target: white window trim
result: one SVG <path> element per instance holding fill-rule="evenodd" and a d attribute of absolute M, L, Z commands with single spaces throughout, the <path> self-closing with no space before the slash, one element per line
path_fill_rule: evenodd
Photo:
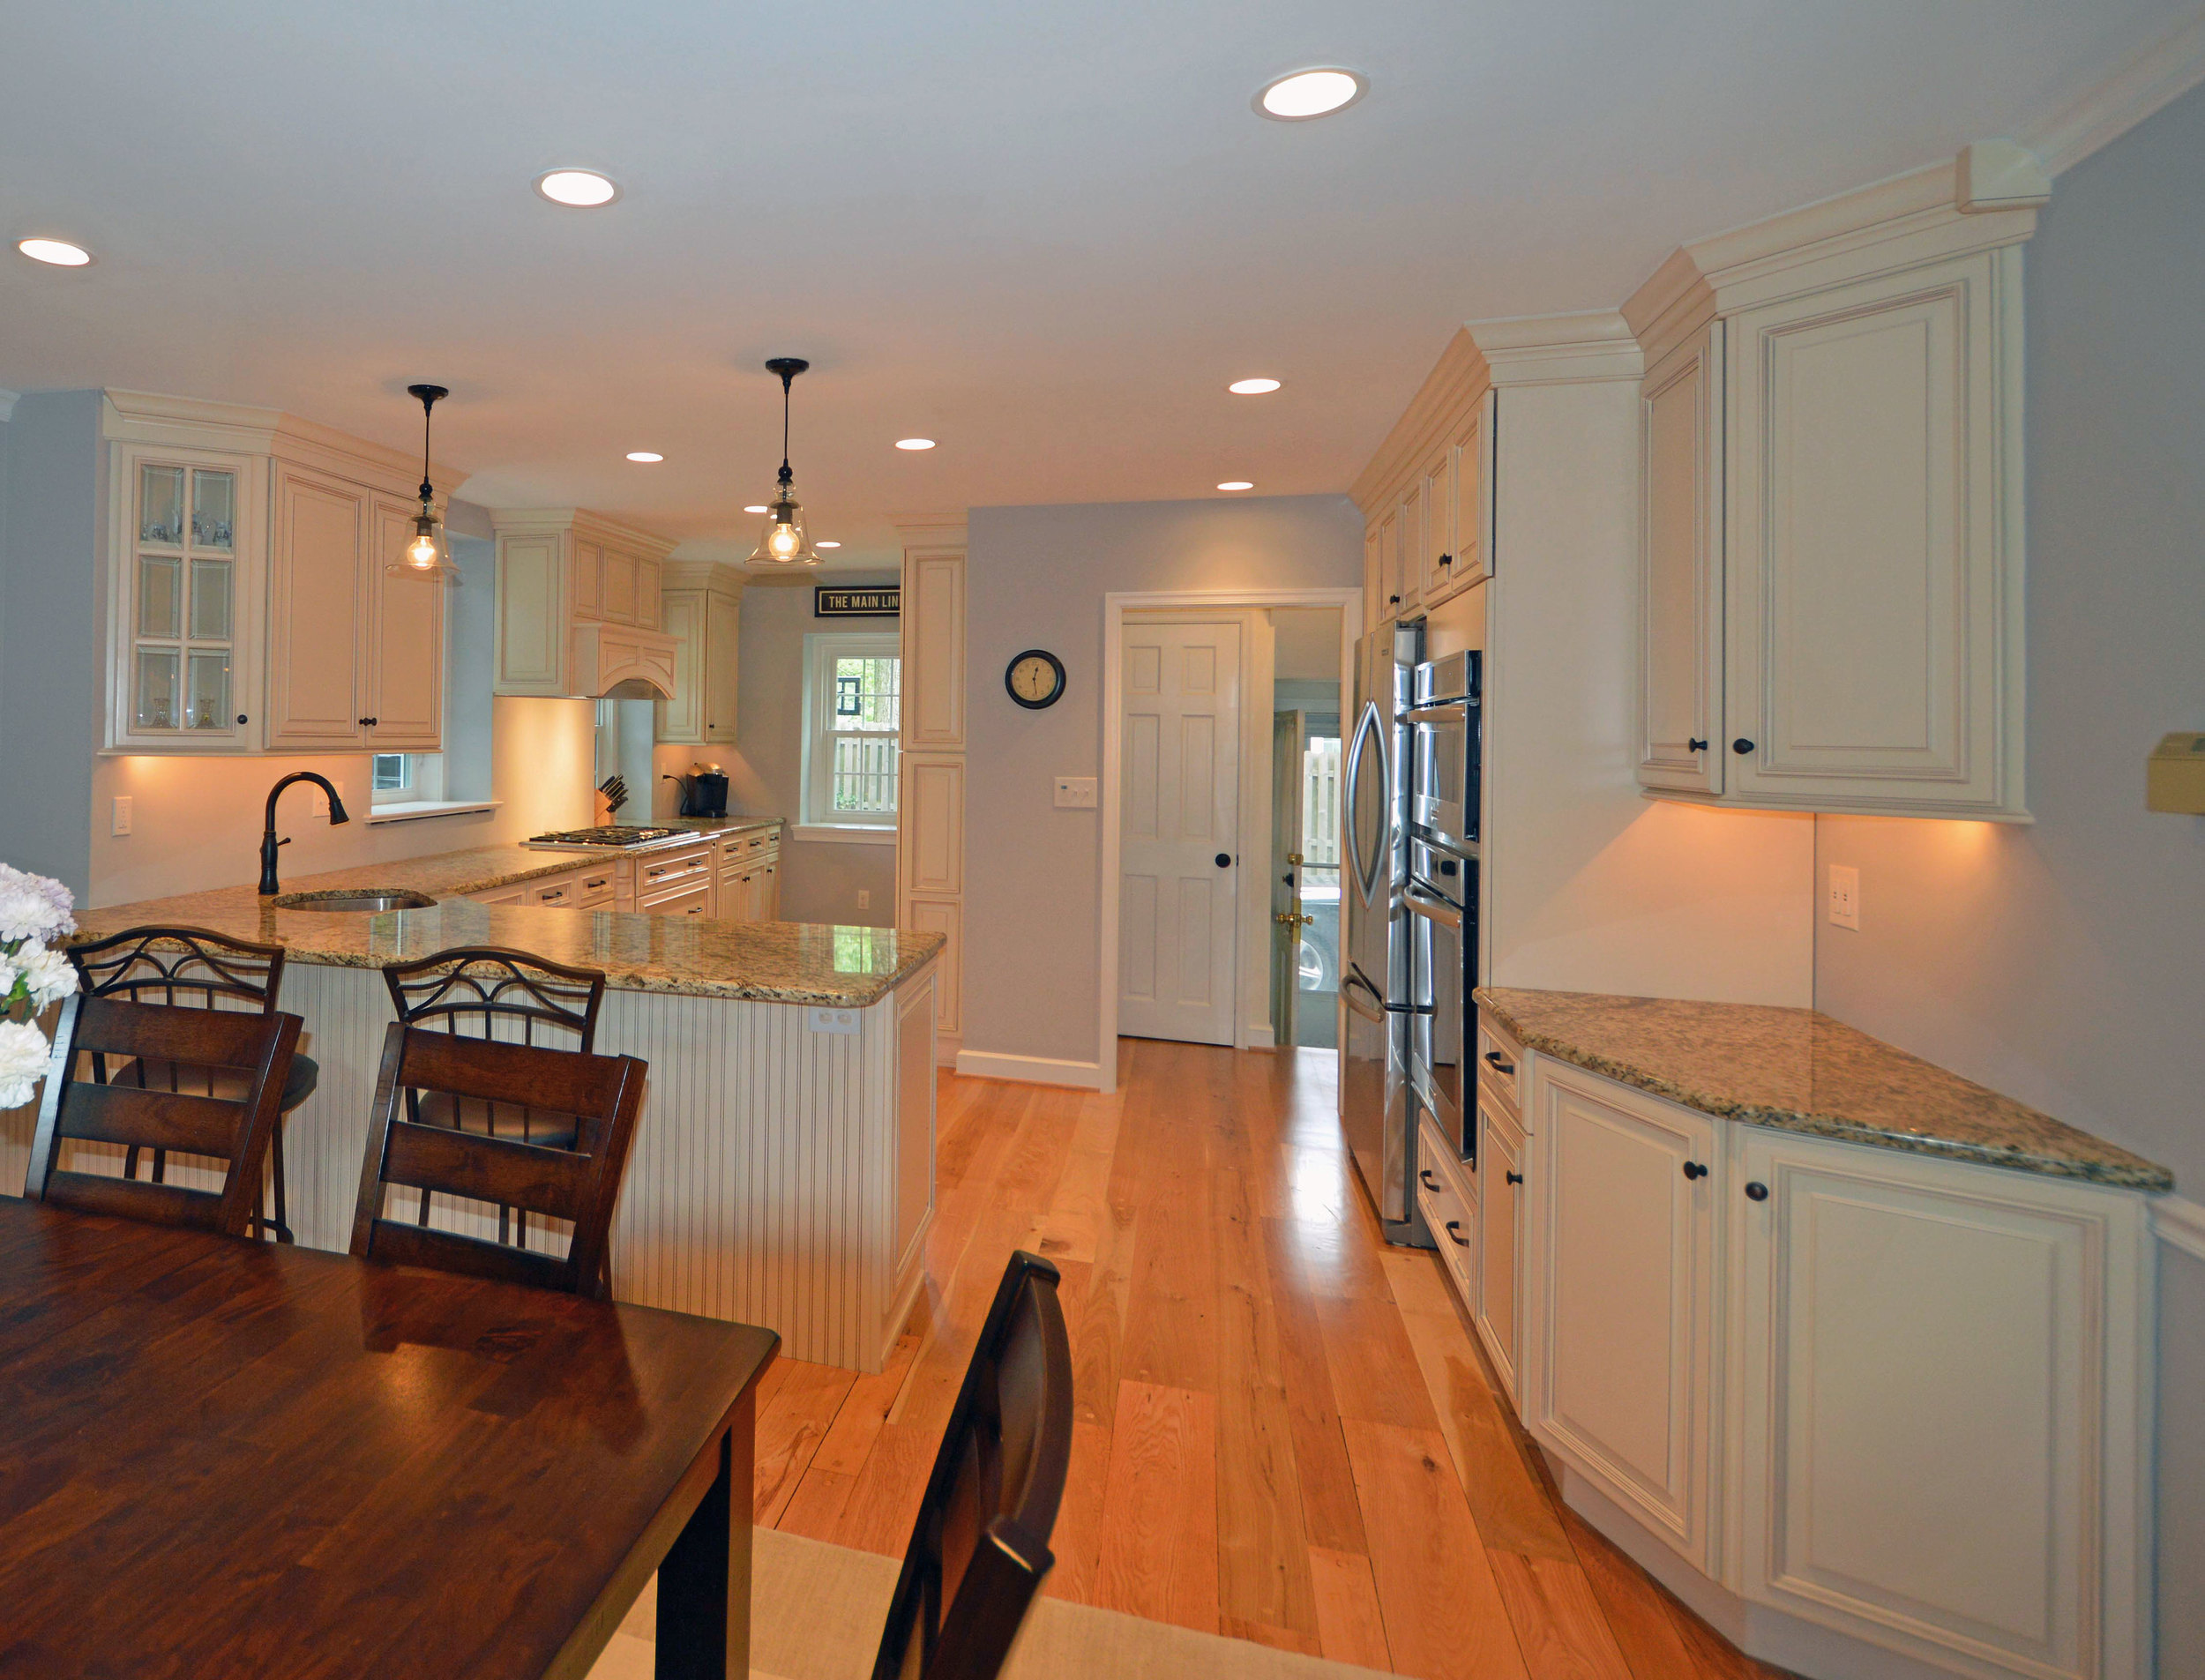
<path fill-rule="evenodd" d="M 900 638 L 896 631 L 809 632 L 804 638 L 804 729 L 800 796 L 802 821 L 796 825 L 796 839 L 893 842 L 900 813 L 891 810 L 873 821 L 816 821 L 812 818 L 832 810 L 826 784 L 828 756 L 818 750 L 830 733 L 822 726 L 833 661 L 840 657 L 901 658 Z"/>

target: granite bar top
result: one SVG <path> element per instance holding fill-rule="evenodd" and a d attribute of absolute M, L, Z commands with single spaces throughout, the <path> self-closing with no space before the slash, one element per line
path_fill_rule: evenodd
<path fill-rule="evenodd" d="M 1476 1002 L 1529 1049 L 1714 1116 L 1835 1139 L 2144 1191 L 2171 1191 L 2174 1182 L 2169 1170 L 1811 1010 L 1489 987 L 1476 992 Z"/>

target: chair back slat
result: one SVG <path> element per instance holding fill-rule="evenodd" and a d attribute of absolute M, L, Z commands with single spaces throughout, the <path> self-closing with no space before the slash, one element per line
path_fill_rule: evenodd
<path fill-rule="evenodd" d="M 25 1197 L 161 1223 L 190 1225 L 243 1236 L 250 1222 L 303 1022 L 295 1014 L 228 1012 L 200 1007 L 137 1003 L 78 994 L 66 999 L 56 1028 L 25 1187 Z M 71 1140 L 212 1155 L 222 1163 L 222 1184 L 217 1192 L 93 1174 L 62 1167 L 62 1148 Z M 74 1076 L 81 1057 L 102 1053 L 241 1070 L 246 1076 L 238 1097 L 201 1096 L 79 1080 Z"/>
<path fill-rule="evenodd" d="M 78 1022 L 78 1048 L 81 1052 L 140 1058 L 144 1060 L 247 1070 L 256 1065 L 266 1043 L 265 1016 L 183 1005 L 138 1003 L 108 997 L 84 997 Z"/>
<path fill-rule="evenodd" d="M 67 952 L 86 995 L 135 1002 L 218 1008 L 220 998 L 273 1013 L 279 993 L 286 954 L 282 946 L 239 941 L 205 928 L 150 925 L 131 928 L 99 940 L 71 946 Z"/>
<path fill-rule="evenodd" d="M 550 1148 L 400 1120 L 392 1124 L 383 1172 L 384 1183 L 470 1198 L 572 1221 L 586 1210 L 592 1158 L 572 1151 Z"/>
<path fill-rule="evenodd" d="M 610 1226 L 644 1091 L 647 1066 L 635 1058 L 479 1041 L 393 1021 L 386 1034 L 351 1244 L 355 1256 L 512 1279 L 593 1296 L 602 1292 Z M 385 1193 L 392 1183 L 549 1213 L 572 1221 L 572 1239 L 563 1259 L 385 1217 Z M 407 1105 L 425 1092 L 553 1110 L 576 1117 L 573 1147 L 549 1149 L 451 1128 L 415 1124 Z"/>
<path fill-rule="evenodd" d="M 61 1135 L 74 1139 L 226 1158 L 234 1154 L 243 1114 L 237 1101 L 192 1094 L 144 1088 L 126 1084 L 90 1084 L 75 1090 L 59 1122 Z"/>
<path fill-rule="evenodd" d="M 1057 1294 L 1059 1273 L 1049 1261 L 1018 1251 L 1010 1258 L 957 1398 L 921 1505 L 874 1666 L 872 1680 L 992 1680 L 1001 1669 L 1027 1610 L 1054 1561 L 1048 1547 L 1068 1473 L 1073 1429 L 1072 1370 L 1068 1336 Z"/>
<path fill-rule="evenodd" d="M 382 970 L 399 1019 L 411 1026 L 435 1026 L 459 1035 L 493 1039 L 501 1026 L 518 1032 L 521 1042 L 591 1052 L 605 984 L 602 972 L 557 964 L 528 953 L 500 947 L 454 947 Z"/>

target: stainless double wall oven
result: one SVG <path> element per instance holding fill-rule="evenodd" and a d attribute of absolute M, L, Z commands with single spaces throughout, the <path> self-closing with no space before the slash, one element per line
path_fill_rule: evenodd
<path fill-rule="evenodd" d="M 1477 982 L 1482 733 L 1481 654 L 1468 651 L 1416 666 L 1411 682 L 1411 798 L 1404 904 L 1413 919 L 1410 943 L 1416 1006 L 1409 1039 L 1411 1092 L 1467 1161 L 1475 1155 L 1474 1081 L 1468 1071 L 1474 1045 L 1470 998 Z"/>

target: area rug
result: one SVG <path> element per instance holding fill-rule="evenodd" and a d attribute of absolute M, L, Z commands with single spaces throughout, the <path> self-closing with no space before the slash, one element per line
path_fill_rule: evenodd
<path fill-rule="evenodd" d="M 900 1569 L 900 1560 L 760 1527 L 754 1530 L 751 1680 L 866 1680 Z M 1030 1612 L 1004 1675 L 1007 1680 L 1370 1680 L 1376 1671 L 1043 1597 Z M 592 1671 L 590 1680 L 652 1680 L 656 1600 L 648 1588 Z"/>

